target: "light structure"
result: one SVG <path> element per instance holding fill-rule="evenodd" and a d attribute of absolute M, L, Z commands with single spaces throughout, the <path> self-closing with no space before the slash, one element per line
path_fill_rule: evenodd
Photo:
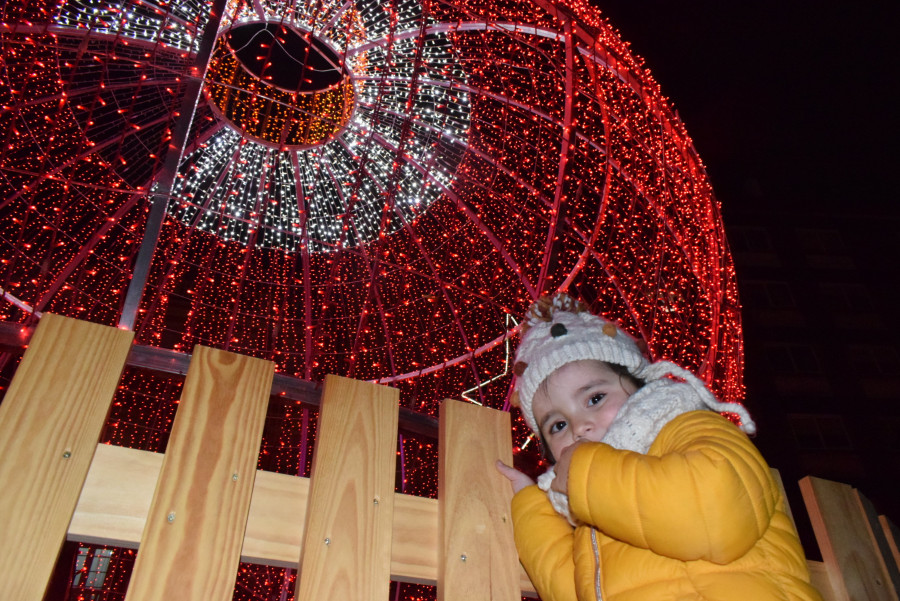
<path fill-rule="evenodd" d="M 508 407 L 510 344 L 516 319 L 538 295 L 566 289 L 646 341 L 653 356 L 670 358 L 700 373 L 725 401 L 743 396 L 740 316 L 734 272 L 713 190 L 685 129 L 649 74 L 596 9 L 582 0 L 513 2 L 476 0 L 228 0 L 220 13 L 206 0 L 11 0 L 0 7 L 0 313 L 5 321 L 32 323 L 46 310 L 113 325 L 119 322 L 130 285 L 142 294 L 134 326 L 139 343 L 188 351 L 198 343 L 271 359 L 283 373 L 315 382 L 331 372 L 398 386 L 404 406 L 434 416 L 441 399 L 453 396 L 500 408 Z M 107 441 L 159 451 L 163 447 L 180 385 L 177 378 L 128 372 L 105 435 Z M 303 473 L 314 433 L 307 409 L 295 406 L 270 419 L 261 466 Z M 406 438 L 401 445 L 402 487 L 430 495 L 436 485 L 419 465 L 435 455 L 431 442 Z M 132 278 L 154 195 L 163 195 L 167 209 L 146 282 Z M 204 62 L 202 33 L 209 22 L 218 27 Z M 185 102 L 192 81 L 205 83 L 196 103 Z M 518 420 L 516 442 L 523 446 L 528 429 Z M 184 149 L 179 146 L 178 127 L 189 128 Z"/>
<path fill-rule="evenodd" d="M 268 143 L 277 147 L 311 147 L 331 141 L 347 124 L 353 112 L 355 98 L 354 87 L 350 72 L 342 67 L 337 53 L 308 34 L 303 35 L 285 25 L 257 22 L 236 26 L 219 36 L 207 75 L 207 92 L 212 104 L 233 128 L 263 144 Z"/>

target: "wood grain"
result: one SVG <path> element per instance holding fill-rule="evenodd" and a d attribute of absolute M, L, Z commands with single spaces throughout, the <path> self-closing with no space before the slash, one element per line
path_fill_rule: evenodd
<path fill-rule="evenodd" d="M 163 459 L 161 454 L 99 444 L 69 529 L 69 539 L 132 548 L 138 547 Z M 309 487 L 309 478 L 258 471 L 245 535 L 241 561 L 296 569 L 301 552 Z M 436 585 L 438 575 L 438 500 L 394 493 L 393 543 L 391 553 L 391 578 L 397 581 Z M 828 569 L 823 562 L 810 560 L 808 564 L 813 583 L 822 593 L 825 601 L 841 599 L 832 593 Z M 517 565 L 518 582 L 523 595 L 534 596 L 535 592 L 523 569 Z"/>
<path fill-rule="evenodd" d="M 197 345 L 194 351 L 130 582 L 126 596 L 126 601 L 227 601 L 232 598 L 256 472 L 256 465 L 274 369 L 274 363 Z"/>
<path fill-rule="evenodd" d="M 399 390 L 335 376 L 326 376 L 314 453 L 306 528 L 296 592 L 298 601 L 315 601 L 328 598 L 357 601 L 387 598 L 389 592 L 392 524 L 393 520 Z"/>
<path fill-rule="evenodd" d="M 164 458 L 164 454 L 110 445 L 102 444 L 97 446 L 95 454 L 68 529 L 67 540 L 137 549 L 146 523 Z"/>
<path fill-rule="evenodd" d="M 882 565 L 890 580 L 888 586 L 894 594 L 895 598 L 900 590 L 900 571 L 895 561 L 890 542 L 880 522 L 878 514 L 874 506 L 868 498 L 857 490 L 854 490 L 867 522 L 869 534 L 874 545 L 877 548 Z"/>
<path fill-rule="evenodd" d="M 241 561 L 245 562 L 297 569 L 301 546 L 305 531 L 305 518 L 309 495 L 310 479 L 272 472 L 258 471 L 254 488 L 241 555 Z"/>
<path fill-rule="evenodd" d="M 892 586 L 880 554 L 871 536 L 863 508 L 855 491 L 848 485 L 808 476 L 800 481 L 801 492 L 831 581 L 836 601 L 897 601 L 897 595 Z"/>
<path fill-rule="evenodd" d="M 69 539 L 102 545 L 106 544 L 129 548 L 138 548 L 163 460 L 163 454 L 99 444 L 68 532 Z M 257 471 L 241 557 L 243 562 L 297 569 L 302 546 L 309 489 L 309 478 Z M 391 580 L 433 585 L 437 582 L 438 558 L 438 500 L 394 493 L 393 542 L 391 552 Z M 534 590 L 524 571 L 518 567 L 519 581 L 523 594 L 534 595 Z"/>
<path fill-rule="evenodd" d="M 45 313 L 17 370 L 0 408 L 0 579 L 7 597 L 19 601 L 41 601 L 63 542 L 133 339 L 132 332 Z"/>
<path fill-rule="evenodd" d="M 824 601 L 838 601 L 843 598 L 834 592 L 832 581 L 828 568 L 824 562 L 810 560 L 807 563 L 810 576 L 810 582 L 815 589 L 820 593 Z"/>
<path fill-rule="evenodd" d="M 879 515 L 879 522 L 890 550 L 890 554 L 894 561 L 896 567 L 900 570 L 900 530 L 890 519 L 883 515 Z"/>
<path fill-rule="evenodd" d="M 439 449 L 439 511 L 440 547 L 438 581 L 438 600 L 443 601 L 512 601 L 520 598 L 520 586 L 518 580 L 518 558 L 514 544 L 510 506 L 513 492 L 509 483 L 496 469 L 495 464 L 498 459 L 512 465 L 511 425 L 508 413 L 447 399 L 441 406 Z"/>

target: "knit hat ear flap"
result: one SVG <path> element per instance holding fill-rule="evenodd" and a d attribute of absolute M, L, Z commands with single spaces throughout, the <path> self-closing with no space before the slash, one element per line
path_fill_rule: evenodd
<path fill-rule="evenodd" d="M 744 406 L 737 403 L 727 403 L 719 401 L 709 390 L 703 382 L 688 370 L 668 361 L 659 361 L 645 367 L 637 376 L 648 382 L 657 380 L 668 375 L 672 375 L 682 379 L 689 385 L 707 407 L 716 412 L 737 414 L 740 419 L 740 429 L 750 436 L 755 434 L 757 430 L 755 423 Z"/>

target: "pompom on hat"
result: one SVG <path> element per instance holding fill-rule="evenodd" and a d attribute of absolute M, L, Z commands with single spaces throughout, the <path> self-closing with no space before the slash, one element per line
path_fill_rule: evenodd
<path fill-rule="evenodd" d="M 670 376 L 682 379 L 696 396 L 701 405 L 718 412 L 732 413 L 739 416 L 742 430 L 751 435 L 756 432 L 755 424 L 744 407 L 736 403 L 719 402 L 702 381 L 689 371 L 669 361 L 649 362 L 634 339 L 610 321 L 590 313 L 585 305 L 561 292 L 551 297 L 542 297 L 529 308 L 522 330 L 522 341 L 517 351 L 514 367 L 516 382 L 512 402 L 520 407 L 525 421 L 534 432 L 540 436 L 533 412 L 534 395 L 541 384 L 550 374 L 567 363 L 580 360 L 598 360 L 622 366 L 633 376 L 648 383 Z"/>

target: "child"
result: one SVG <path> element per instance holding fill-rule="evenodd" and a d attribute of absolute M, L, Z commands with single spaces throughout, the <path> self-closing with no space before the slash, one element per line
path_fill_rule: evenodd
<path fill-rule="evenodd" d="M 769 601 L 822 601 L 810 584 L 805 556 L 769 467 L 744 432 L 755 433 L 755 426 L 743 406 L 718 402 L 699 379 L 686 370 L 666 361 L 648 363 L 633 340 L 613 324 L 585 311 L 585 307 L 563 294 L 533 304 L 517 355 L 515 394 L 526 422 L 539 437 L 556 465 L 535 484 L 525 474 L 498 462 L 498 469 L 512 482 L 515 492 L 512 507 L 516 543 L 521 561 L 543 601 Z M 741 429 L 719 414 L 720 410 L 738 415 Z"/>

